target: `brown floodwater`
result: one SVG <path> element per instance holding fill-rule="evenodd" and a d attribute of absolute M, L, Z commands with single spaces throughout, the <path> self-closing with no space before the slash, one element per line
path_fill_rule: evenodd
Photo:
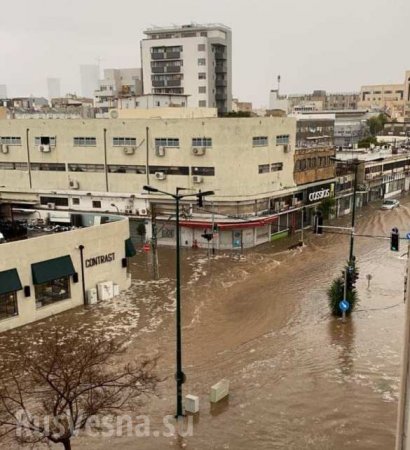
<path fill-rule="evenodd" d="M 183 365 L 187 378 L 183 393 L 199 395 L 201 410 L 194 422 L 193 435 L 184 437 L 149 436 L 95 437 L 82 436 L 73 441 L 73 448 L 111 449 L 115 446 L 121 449 L 270 449 L 320 450 L 325 449 L 393 449 L 394 445 L 404 319 L 403 291 L 406 260 L 406 244 L 402 241 L 400 253 L 390 252 L 388 239 L 355 238 L 355 252 L 360 273 L 358 288 L 360 303 L 356 312 L 344 323 L 330 316 L 327 304 L 326 291 L 332 279 L 339 273 L 347 259 L 349 240 L 347 236 L 326 233 L 320 237 L 306 231 L 306 246 L 287 251 L 291 241 L 285 240 L 240 253 L 222 252 L 209 259 L 205 250 L 182 250 Z M 106 303 L 90 310 L 77 309 L 7 334 L 17 339 L 28 331 L 31 337 L 40 329 L 65 326 L 84 334 L 102 330 L 108 335 L 127 337 L 129 344 L 128 359 L 145 353 L 160 355 L 158 372 L 167 379 L 159 386 L 158 396 L 147 400 L 139 409 L 138 414 L 149 414 L 152 430 L 161 430 L 162 416 L 175 413 L 175 351 L 174 250 L 159 249 L 159 280 L 152 277 L 151 255 L 140 252 L 130 263 L 134 280 L 130 290 L 112 303 Z M 410 199 L 403 198 L 400 208 L 382 212 L 376 203 L 359 211 L 357 233 L 387 236 L 394 225 L 404 234 L 410 231 Z M 208 400 L 210 387 L 222 378 L 230 380 L 230 398 L 212 409 Z M 333 222 L 338 226 L 348 225 L 350 217 Z M 369 287 L 366 278 L 367 273 L 373 276 Z M 3 335 L 0 344 L 6 343 Z"/>

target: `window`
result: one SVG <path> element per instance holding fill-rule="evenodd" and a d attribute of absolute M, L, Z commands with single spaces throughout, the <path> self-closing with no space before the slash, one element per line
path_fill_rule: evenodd
<path fill-rule="evenodd" d="M 207 65 L 206 64 L 206 59 L 204 58 L 198 58 L 198 65 L 203 66 Z"/>
<path fill-rule="evenodd" d="M 191 169 L 191 173 L 192 175 L 211 176 L 215 176 L 215 168 L 213 167 L 192 167 Z"/>
<path fill-rule="evenodd" d="M 146 174 L 146 167 L 144 166 L 132 165 L 108 165 L 108 172 L 111 173 L 118 173 L 137 174 Z"/>
<path fill-rule="evenodd" d="M 259 174 L 264 173 L 269 173 L 269 164 L 262 164 L 264 165 L 259 165 L 258 168 L 258 172 Z"/>
<path fill-rule="evenodd" d="M 65 171 L 66 169 L 65 164 L 63 163 L 31 163 L 30 166 L 31 170 L 48 171 Z"/>
<path fill-rule="evenodd" d="M 95 208 L 101 208 L 101 201 L 93 200 L 92 203 L 92 207 Z"/>
<path fill-rule="evenodd" d="M 280 163 L 272 163 L 271 166 L 271 172 L 280 171 L 284 170 L 283 169 L 283 164 L 282 162 Z"/>
<path fill-rule="evenodd" d="M 80 203 L 80 198 L 72 198 L 72 204 L 75 205 L 79 205 Z"/>
<path fill-rule="evenodd" d="M 155 147 L 157 148 L 162 146 L 165 147 L 179 147 L 179 138 L 156 138 L 155 141 Z"/>
<path fill-rule="evenodd" d="M 204 100 L 199 100 L 198 105 L 200 107 L 206 107 L 206 101 Z"/>
<path fill-rule="evenodd" d="M 198 44 L 198 51 L 205 51 L 206 49 L 205 44 Z"/>
<path fill-rule="evenodd" d="M 40 137 L 35 137 L 35 144 L 36 146 L 43 145 L 49 145 L 53 147 L 57 146 L 56 145 L 56 137 L 42 136 Z"/>
<path fill-rule="evenodd" d="M 206 78 L 206 74 L 205 72 L 202 72 L 198 73 L 198 79 L 201 80 L 205 80 Z"/>
<path fill-rule="evenodd" d="M 103 164 L 68 164 L 68 171 L 73 172 L 88 172 L 101 173 L 105 171 L 104 166 Z"/>
<path fill-rule="evenodd" d="M 196 138 L 192 138 L 192 147 L 212 147 L 212 138 L 202 137 L 203 138 L 200 137 Z"/>
<path fill-rule="evenodd" d="M 206 93 L 206 86 L 199 86 L 198 89 L 198 93 Z"/>
<path fill-rule="evenodd" d="M 4 294 L 0 294 L 0 320 L 4 319 L 18 315 L 17 298 L 16 292 L 9 292 Z"/>
<path fill-rule="evenodd" d="M 74 137 L 73 142 L 74 142 L 74 146 L 96 146 L 96 138 L 94 137 Z"/>
<path fill-rule="evenodd" d="M 128 137 L 113 137 L 113 146 L 118 146 L 122 147 L 127 146 L 136 146 L 136 138 Z"/>
<path fill-rule="evenodd" d="M 208 34 L 207 31 L 201 31 L 200 34 L 200 36 L 205 37 L 207 37 Z"/>
<path fill-rule="evenodd" d="M 56 302 L 70 298 L 70 279 L 68 276 L 60 278 L 41 284 L 35 285 L 36 306 L 39 307 L 45 306 Z"/>
<path fill-rule="evenodd" d="M 1 137 L 0 139 L 0 143 L 6 145 L 21 145 L 21 137 L 9 137 L 5 136 L 7 137 Z"/>
<path fill-rule="evenodd" d="M 189 175 L 189 167 L 187 166 L 149 166 L 149 173 L 151 174 L 155 174 L 155 172 L 163 172 L 168 175 Z"/>
<path fill-rule="evenodd" d="M 276 145 L 282 145 L 289 144 L 289 135 L 280 135 L 276 136 Z"/>
<path fill-rule="evenodd" d="M 68 206 L 68 198 L 66 197 L 52 197 L 48 196 L 42 197 L 41 195 L 40 200 L 40 204 L 42 205 L 46 205 L 49 203 L 53 203 L 57 206 Z"/>
<path fill-rule="evenodd" d="M 0 162 L 0 170 L 20 170 L 27 171 L 28 169 L 28 165 L 27 163 L 7 162 Z"/>
<path fill-rule="evenodd" d="M 172 239 L 174 238 L 175 232 L 174 228 L 167 227 L 163 227 L 161 231 L 161 238 Z"/>
<path fill-rule="evenodd" d="M 258 136 L 252 138 L 252 145 L 255 146 L 267 146 L 268 144 L 268 137 L 264 136 Z"/>

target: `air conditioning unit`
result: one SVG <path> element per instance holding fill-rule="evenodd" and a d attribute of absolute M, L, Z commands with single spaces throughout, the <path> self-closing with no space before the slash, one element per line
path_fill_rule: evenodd
<path fill-rule="evenodd" d="M 80 186 L 78 181 L 76 180 L 70 180 L 69 183 L 69 188 L 75 190 L 79 189 Z"/>
<path fill-rule="evenodd" d="M 55 209 L 55 205 L 56 207 L 55 203 L 50 203 L 52 202 L 48 203 L 47 202 L 47 207 L 50 209 Z"/>
<path fill-rule="evenodd" d="M 163 172 L 155 172 L 155 178 L 158 180 L 165 180 L 166 178 L 166 174 Z"/>
<path fill-rule="evenodd" d="M 106 282 L 101 282 L 97 284 L 98 299 L 101 301 L 108 300 L 112 298 L 113 298 L 113 282 L 111 281 L 104 281 Z"/>
<path fill-rule="evenodd" d="M 192 154 L 196 156 L 200 156 L 205 155 L 206 149 L 202 147 L 196 147 L 192 148 Z"/>
<path fill-rule="evenodd" d="M 38 146 L 39 151 L 44 152 L 42 153 L 47 153 L 51 151 L 50 145 L 46 144 L 48 145 L 39 145 L 39 148 Z"/>
<path fill-rule="evenodd" d="M 291 145 L 289 144 L 285 144 L 284 143 L 283 148 L 284 153 L 288 153 L 291 152 Z"/>
<path fill-rule="evenodd" d="M 0 144 L 0 149 L 3 154 L 5 154 L 9 153 L 9 146 L 4 144 Z"/>
<path fill-rule="evenodd" d="M 123 150 L 124 154 L 129 155 L 133 155 L 135 152 L 135 147 L 124 147 Z"/>
<path fill-rule="evenodd" d="M 97 293 L 97 289 L 96 288 L 92 288 L 87 291 L 87 304 L 89 305 L 96 304 L 98 299 Z"/>
<path fill-rule="evenodd" d="M 160 146 L 156 148 L 156 156 L 162 157 L 165 156 L 166 151 L 166 147 L 162 146 Z"/>
<path fill-rule="evenodd" d="M 147 216 L 148 214 L 148 210 L 145 208 L 140 208 L 139 211 L 138 210 L 140 216 Z"/>
<path fill-rule="evenodd" d="M 198 184 L 203 182 L 203 177 L 198 175 L 194 175 L 192 178 L 193 183 L 194 183 Z"/>

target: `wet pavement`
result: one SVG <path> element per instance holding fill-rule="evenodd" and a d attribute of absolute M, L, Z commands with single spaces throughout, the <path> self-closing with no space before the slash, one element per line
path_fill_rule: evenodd
<path fill-rule="evenodd" d="M 159 386 L 158 397 L 148 400 L 135 414 L 149 414 L 152 430 L 158 430 L 161 436 L 81 437 L 73 440 L 73 448 L 111 449 L 114 445 L 122 449 L 160 449 L 165 448 L 208 449 L 377 449 L 384 450 L 394 448 L 404 313 L 403 297 L 406 245 L 402 240 L 400 253 L 391 252 L 388 240 L 360 237 L 355 239 L 355 252 L 360 273 L 358 284 L 360 303 L 357 310 L 345 324 L 329 316 L 326 291 L 332 279 L 339 274 L 348 256 L 349 236 L 326 233 L 319 237 L 307 231 L 305 247 L 287 251 L 291 241 L 283 240 L 241 253 L 222 252 L 208 260 L 205 250 L 182 250 L 183 292 L 183 364 L 187 379 L 183 392 L 200 396 L 201 410 L 195 421 L 192 437 L 163 437 L 162 416 L 175 413 L 175 351 L 174 250 L 159 249 L 159 280 L 153 280 L 150 255 L 141 252 L 130 261 L 134 280 L 130 290 L 113 301 L 98 305 L 90 310 L 77 309 L 0 336 L 0 347 L 25 337 L 35 340 L 37 331 L 55 326 L 83 334 L 104 330 L 107 335 L 125 337 L 129 343 L 127 359 L 145 354 L 160 354 L 158 372 L 167 379 Z M 358 233 L 387 236 L 394 225 L 404 234 L 410 230 L 410 198 L 403 198 L 401 208 L 382 212 L 376 203 L 358 211 Z M 222 378 L 228 378 L 231 384 L 230 399 L 211 409 L 208 399 L 209 387 Z M 348 225 L 350 216 L 333 222 L 339 226 Z M 366 278 L 368 273 L 373 277 L 369 289 Z"/>

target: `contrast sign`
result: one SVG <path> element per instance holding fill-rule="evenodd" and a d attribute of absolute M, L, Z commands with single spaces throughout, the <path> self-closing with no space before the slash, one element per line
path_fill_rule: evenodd
<path fill-rule="evenodd" d="M 328 183 L 323 185 L 312 187 L 307 189 L 307 194 L 306 203 L 309 204 L 319 202 L 326 198 L 333 197 L 334 195 L 334 183 Z"/>
<path fill-rule="evenodd" d="M 97 265 L 114 261 L 115 259 L 115 253 L 107 253 L 109 254 L 101 255 L 96 257 L 90 258 L 85 260 L 85 267 L 88 268 Z"/>

